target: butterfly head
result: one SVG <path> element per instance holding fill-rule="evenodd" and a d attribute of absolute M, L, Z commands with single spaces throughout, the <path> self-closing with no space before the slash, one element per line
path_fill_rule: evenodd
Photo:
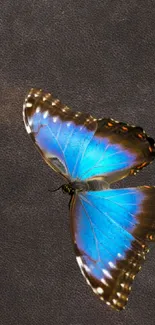
<path fill-rule="evenodd" d="M 75 190 L 70 183 L 66 184 L 65 184 L 61 186 L 63 193 L 68 193 L 69 195 L 73 195 L 75 192 Z"/>

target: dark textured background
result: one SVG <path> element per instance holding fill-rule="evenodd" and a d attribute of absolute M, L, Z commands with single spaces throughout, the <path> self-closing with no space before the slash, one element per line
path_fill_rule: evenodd
<path fill-rule="evenodd" d="M 79 271 L 71 244 L 68 213 L 68 197 L 64 196 L 61 191 L 52 194 L 47 191 L 62 184 L 62 180 L 44 164 L 25 131 L 22 119 L 22 102 L 30 87 L 39 87 L 52 92 L 66 104 L 78 110 L 90 112 L 98 117 L 105 116 L 142 126 L 151 136 L 155 137 L 155 2 L 145 0 L 117 0 L 113 1 L 69 0 L 13 0 L 2 0 L 0 4 L 0 43 L 1 47 L 0 70 L 1 97 L 0 114 L 1 179 L 0 177 L 1 192 L 0 196 L 2 241 L 1 247 L 2 261 L 2 269 L 1 276 L 2 292 L 0 324 L 5 325 L 59 325 L 98 325 L 129 324 L 134 325 L 155 324 L 155 246 L 151 251 L 141 272 L 136 277 L 126 310 L 119 313 L 111 310 L 94 296 Z M 155 185 L 155 164 L 152 164 L 135 178 L 129 178 L 123 185 Z"/>

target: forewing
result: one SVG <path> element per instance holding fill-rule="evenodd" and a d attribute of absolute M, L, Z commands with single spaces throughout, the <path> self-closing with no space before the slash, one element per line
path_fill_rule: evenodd
<path fill-rule="evenodd" d="M 62 105 L 60 101 L 53 98 L 52 94 L 45 94 L 42 90 L 32 89 L 31 90 L 25 100 L 24 104 L 23 113 L 24 121 L 26 129 L 45 160 L 52 168 L 68 178 L 72 178 L 75 166 L 89 143 L 95 132 L 97 125 L 93 118 L 88 114 L 75 113 L 65 105 Z"/>
<path fill-rule="evenodd" d="M 120 310 L 124 308 L 127 302 L 133 280 L 135 276 L 140 269 L 143 262 L 148 251 L 147 240 L 155 240 L 155 188 L 143 187 L 138 188 L 120 189 L 115 190 L 111 189 L 103 191 L 81 193 L 73 197 L 71 204 L 71 224 L 73 240 L 78 264 L 87 282 L 98 297 L 114 308 Z"/>
<path fill-rule="evenodd" d="M 155 155 L 154 140 L 148 137 L 142 129 L 122 123 L 117 122 L 110 119 L 102 119 L 98 120 L 87 114 L 78 112 L 74 112 L 51 95 L 46 93 L 41 90 L 31 89 L 24 103 L 23 113 L 25 126 L 27 130 L 46 162 L 54 169 L 70 179 L 77 179 L 86 180 L 96 178 L 103 178 L 110 183 L 134 173 L 148 164 L 153 160 Z"/>

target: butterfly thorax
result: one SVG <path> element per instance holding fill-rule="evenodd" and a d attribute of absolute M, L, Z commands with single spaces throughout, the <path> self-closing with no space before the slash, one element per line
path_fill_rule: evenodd
<path fill-rule="evenodd" d="M 92 191 L 101 190 L 109 188 L 109 184 L 104 180 L 96 179 L 92 180 L 86 181 L 81 181 L 77 180 L 69 183 L 67 184 L 62 185 L 62 188 L 63 192 L 68 193 L 70 195 L 72 195 L 79 192 L 83 192 Z"/>
<path fill-rule="evenodd" d="M 89 190 L 89 187 L 87 183 L 86 182 L 74 181 L 75 182 L 71 182 L 67 184 L 62 185 L 62 191 L 65 193 L 69 193 L 67 194 L 72 195 L 78 192 L 84 192 Z"/>

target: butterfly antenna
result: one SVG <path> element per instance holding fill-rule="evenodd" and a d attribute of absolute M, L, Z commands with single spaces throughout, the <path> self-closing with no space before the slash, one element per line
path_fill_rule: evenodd
<path fill-rule="evenodd" d="M 53 190 L 48 189 L 49 192 L 55 192 L 62 188 L 62 184 L 61 186 Z"/>

